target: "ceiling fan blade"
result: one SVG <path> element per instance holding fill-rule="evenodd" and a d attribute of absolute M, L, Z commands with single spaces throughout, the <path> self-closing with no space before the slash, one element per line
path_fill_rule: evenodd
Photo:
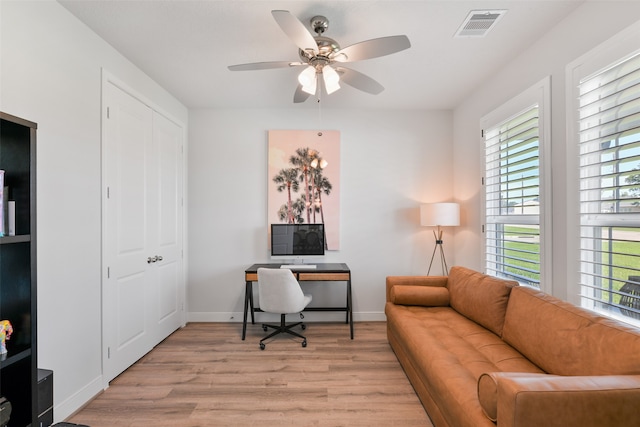
<path fill-rule="evenodd" d="M 340 81 L 364 92 L 376 95 L 382 92 L 385 89 L 382 85 L 372 78 L 355 70 L 343 67 L 336 67 L 336 71 L 340 74 Z"/>
<path fill-rule="evenodd" d="M 395 53 L 407 49 L 411 46 L 409 39 L 406 35 L 400 35 L 396 36 L 391 36 L 368 40 L 351 45 L 344 48 L 332 55 L 332 59 L 338 62 L 348 62 L 357 61 L 379 57 Z"/>
<path fill-rule="evenodd" d="M 284 32 L 298 47 L 304 51 L 311 51 L 317 54 L 318 50 L 317 43 L 311 33 L 310 33 L 302 22 L 288 11 L 284 10 L 273 10 L 271 13 L 280 27 Z"/>
<path fill-rule="evenodd" d="M 302 85 L 299 84 L 294 94 L 294 103 L 301 103 L 305 101 L 309 98 L 310 94 L 302 90 Z"/>
<path fill-rule="evenodd" d="M 284 61 L 272 61 L 270 62 L 262 62 L 242 64 L 228 66 L 228 69 L 232 71 L 238 71 L 259 70 L 280 68 L 284 68 L 297 66 L 306 65 L 300 62 Z"/>

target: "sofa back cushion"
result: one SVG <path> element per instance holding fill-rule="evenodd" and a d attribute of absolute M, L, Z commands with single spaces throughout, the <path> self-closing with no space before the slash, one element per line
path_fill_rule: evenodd
<path fill-rule="evenodd" d="M 520 287 L 512 291 L 508 304 L 503 333 L 503 339 L 531 361 L 549 374 L 578 376 L 583 375 L 603 375 L 640 374 L 640 330 L 581 308 L 531 288 Z"/>
<path fill-rule="evenodd" d="M 451 307 L 459 313 L 490 330 L 497 335 L 501 337 L 508 299 L 512 288 L 519 285 L 514 281 L 509 281 L 486 275 L 463 267 L 456 266 L 451 269 L 448 279 L 447 286 L 449 290 Z"/>

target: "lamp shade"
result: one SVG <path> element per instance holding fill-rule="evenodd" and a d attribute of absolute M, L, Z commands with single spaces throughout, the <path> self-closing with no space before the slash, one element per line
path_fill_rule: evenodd
<path fill-rule="evenodd" d="M 456 226 L 460 225 L 459 203 L 432 203 L 430 204 L 424 204 L 420 206 L 420 221 L 422 226 Z"/>

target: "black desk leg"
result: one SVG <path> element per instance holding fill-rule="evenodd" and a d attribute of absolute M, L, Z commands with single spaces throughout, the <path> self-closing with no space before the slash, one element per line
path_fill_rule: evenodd
<path fill-rule="evenodd" d="M 347 282 L 347 320 L 349 321 L 350 325 L 350 333 L 351 339 L 354 339 L 354 334 L 353 315 L 352 298 L 351 285 L 351 281 L 349 276 L 349 280 Z"/>
<path fill-rule="evenodd" d="M 350 297 L 351 299 L 350 285 L 350 281 L 347 280 L 346 299 L 346 308 L 345 313 L 346 311 L 346 315 L 345 324 L 349 324 L 350 319 L 351 305 Z"/>
<path fill-rule="evenodd" d="M 249 296 L 252 291 L 251 286 L 251 282 L 248 281 L 246 282 L 245 291 L 244 310 L 243 321 L 242 340 L 245 340 L 246 335 L 247 321 L 247 317 L 249 302 Z M 253 315 L 253 309 L 252 311 L 252 317 Z"/>
<path fill-rule="evenodd" d="M 252 287 L 252 282 L 248 282 L 249 300 L 250 306 L 251 320 L 252 324 L 255 324 L 255 316 L 254 301 Z"/>

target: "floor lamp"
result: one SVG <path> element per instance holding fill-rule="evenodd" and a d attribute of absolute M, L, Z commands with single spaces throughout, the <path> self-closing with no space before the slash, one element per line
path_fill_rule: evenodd
<path fill-rule="evenodd" d="M 459 204 L 455 203 L 432 203 L 426 204 L 420 206 L 420 218 L 422 226 L 437 227 L 437 233 L 434 228 L 433 232 L 436 244 L 433 251 L 427 275 L 429 275 L 436 252 L 439 250 L 442 267 L 443 275 L 448 275 L 448 269 L 443 248 L 442 232 L 441 227 L 446 226 L 459 226 Z"/>

